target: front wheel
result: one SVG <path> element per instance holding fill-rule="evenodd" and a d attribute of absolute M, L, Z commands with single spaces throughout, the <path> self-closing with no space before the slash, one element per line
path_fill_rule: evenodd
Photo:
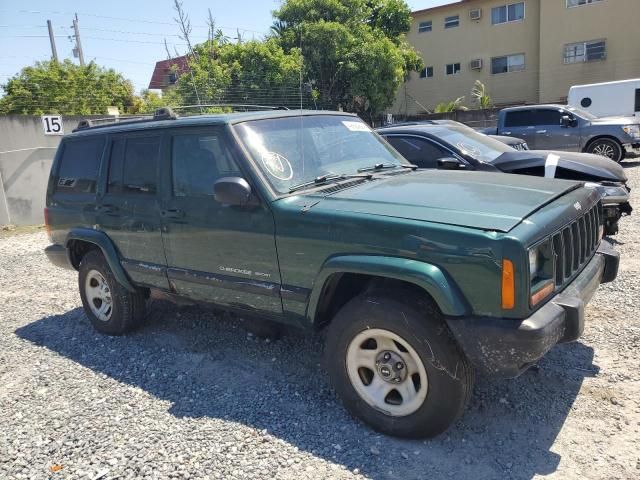
<path fill-rule="evenodd" d="M 383 292 L 369 292 L 354 298 L 340 310 L 330 325 L 325 352 L 325 359 L 333 386 L 348 410 L 378 431 L 395 436 L 410 438 L 433 437 L 443 432 L 462 414 L 472 391 L 473 373 L 470 364 L 458 347 L 436 308 L 430 303 L 418 299 L 408 302 L 402 302 Z"/>
<path fill-rule="evenodd" d="M 586 152 L 607 157 L 619 163 L 624 157 L 624 148 L 617 141 L 610 139 L 603 138 L 593 141 L 588 147 Z"/>

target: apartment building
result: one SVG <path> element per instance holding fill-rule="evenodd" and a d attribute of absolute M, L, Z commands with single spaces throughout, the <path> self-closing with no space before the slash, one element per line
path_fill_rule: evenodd
<path fill-rule="evenodd" d="M 427 67 L 421 72 L 413 74 L 400 90 L 392 111 L 398 114 L 414 114 L 433 109 L 436 104 L 465 96 L 465 104 L 472 106 L 471 90 L 476 80 L 482 81 L 486 86 L 494 104 L 564 102 L 570 85 L 640 77 L 640 40 L 637 33 L 640 16 L 640 0 L 462 0 L 447 5 L 413 12 L 413 22 L 407 40 L 421 55 Z"/>

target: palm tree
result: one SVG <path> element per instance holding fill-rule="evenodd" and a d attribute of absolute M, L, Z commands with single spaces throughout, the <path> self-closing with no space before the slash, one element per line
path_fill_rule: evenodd
<path fill-rule="evenodd" d="M 484 110 L 491 108 L 491 99 L 487 91 L 486 87 L 480 80 L 476 80 L 473 88 L 470 95 L 474 98 L 480 109 Z"/>
<path fill-rule="evenodd" d="M 446 113 L 453 112 L 457 110 L 469 110 L 462 103 L 466 97 L 462 96 L 452 101 L 444 102 L 437 104 L 434 110 L 434 113 Z"/>
<path fill-rule="evenodd" d="M 282 37 L 282 36 L 286 30 L 287 30 L 288 26 L 285 21 L 280 20 L 278 20 L 273 22 L 272 26 L 270 28 L 271 31 L 275 37 Z"/>

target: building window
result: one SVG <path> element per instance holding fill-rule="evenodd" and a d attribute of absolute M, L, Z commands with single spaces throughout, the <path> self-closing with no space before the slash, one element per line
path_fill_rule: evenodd
<path fill-rule="evenodd" d="M 492 24 L 494 25 L 512 22 L 522 21 L 525 17 L 525 2 L 519 2 L 506 5 L 504 5 L 492 8 Z"/>
<path fill-rule="evenodd" d="M 425 68 L 420 72 L 420 78 L 429 78 L 433 77 L 434 69 L 433 71 L 433 66 L 429 66 Z"/>
<path fill-rule="evenodd" d="M 596 40 L 594 41 L 582 42 L 565 45 L 564 52 L 564 63 L 567 64 L 584 62 L 602 60 L 606 59 L 606 40 Z"/>
<path fill-rule="evenodd" d="M 446 64 L 446 75 L 455 75 L 459 73 L 461 69 L 460 65 L 462 65 L 459 63 L 454 63 L 450 64 Z"/>
<path fill-rule="evenodd" d="M 425 21 L 419 23 L 418 33 L 422 33 L 431 32 L 432 30 L 432 21 Z"/>
<path fill-rule="evenodd" d="M 566 2 L 567 8 L 570 8 L 580 6 L 597 3 L 601 2 L 603 0 L 567 0 Z"/>
<path fill-rule="evenodd" d="M 460 23 L 459 20 L 459 15 L 454 15 L 456 16 L 445 17 L 444 27 L 446 29 L 458 27 Z"/>
<path fill-rule="evenodd" d="M 511 55 L 492 58 L 492 74 L 498 74 L 510 72 L 516 72 L 525 70 L 525 54 L 514 54 L 516 55 Z"/>

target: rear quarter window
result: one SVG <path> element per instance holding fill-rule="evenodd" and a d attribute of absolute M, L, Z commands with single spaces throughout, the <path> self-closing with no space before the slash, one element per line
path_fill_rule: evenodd
<path fill-rule="evenodd" d="M 62 146 L 62 154 L 60 158 L 60 163 L 57 176 L 56 192 L 73 193 L 95 193 L 102 154 L 105 142 L 104 137 L 92 137 L 94 138 L 67 140 Z"/>

